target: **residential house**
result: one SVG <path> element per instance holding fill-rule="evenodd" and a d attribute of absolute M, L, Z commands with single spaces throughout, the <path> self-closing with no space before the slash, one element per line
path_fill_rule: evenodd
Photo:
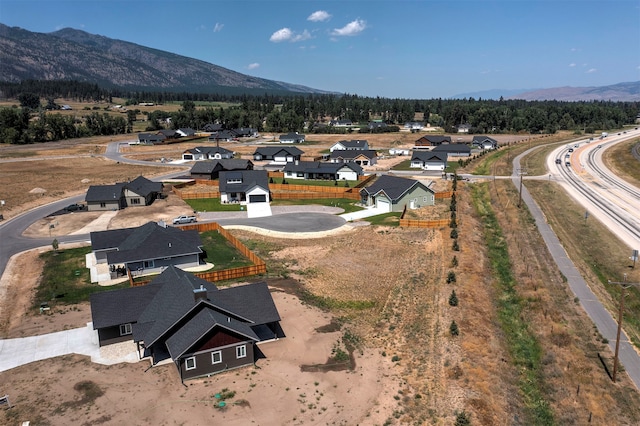
<path fill-rule="evenodd" d="M 158 135 L 161 135 L 165 137 L 165 139 L 176 139 L 182 136 L 175 130 L 171 129 L 162 129 L 157 132 Z"/>
<path fill-rule="evenodd" d="M 214 180 L 219 178 L 220 172 L 225 171 L 253 170 L 253 164 L 250 160 L 242 159 L 222 159 L 220 160 L 211 160 L 199 161 L 194 164 L 190 171 L 190 175 L 192 179 Z"/>
<path fill-rule="evenodd" d="M 191 137 L 195 136 L 195 130 L 191 128 L 180 128 L 175 132 L 181 137 Z"/>
<path fill-rule="evenodd" d="M 496 149 L 498 146 L 498 142 L 494 139 L 487 136 L 479 135 L 475 135 L 471 143 L 472 146 L 477 147 L 481 149 L 486 150 Z"/>
<path fill-rule="evenodd" d="M 268 172 L 265 170 L 238 170 L 234 171 L 223 171 L 219 173 L 219 184 L 220 198 L 222 203 L 231 203 L 235 202 L 243 204 L 260 203 L 266 203 L 270 201 L 270 195 L 268 177 Z"/>
<path fill-rule="evenodd" d="M 440 145 L 434 148 L 433 148 L 432 152 L 440 152 L 447 153 L 448 157 L 469 157 L 471 154 L 471 149 L 468 145 L 459 143 L 461 144 L 446 144 Z"/>
<path fill-rule="evenodd" d="M 288 163 L 284 166 L 283 170 L 285 178 L 294 179 L 309 179 L 332 180 L 357 180 L 359 176 L 363 175 L 363 171 L 362 167 L 355 163 L 331 163 L 312 161 L 297 161 L 292 163 Z"/>
<path fill-rule="evenodd" d="M 165 136 L 161 134 L 143 133 L 139 133 L 138 136 L 138 143 L 141 144 L 151 144 L 155 145 L 157 144 L 161 144 L 165 142 L 166 138 Z"/>
<path fill-rule="evenodd" d="M 210 147 L 208 146 L 201 146 L 185 150 L 182 155 L 182 159 L 185 161 L 197 161 L 204 160 L 225 159 L 229 159 L 233 158 L 235 154 L 233 151 L 217 146 Z"/>
<path fill-rule="evenodd" d="M 340 140 L 330 147 L 330 152 L 336 151 L 349 150 L 370 150 L 369 145 L 367 140 Z"/>
<path fill-rule="evenodd" d="M 304 135 L 297 132 L 294 133 L 292 132 L 289 133 L 280 135 L 279 138 L 279 142 L 282 143 L 302 143 L 306 140 Z"/>
<path fill-rule="evenodd" d="M 403 156 L 407 156 L 409 155 L 411 151 L 409 149 L 401 148 L 391 148 L 389 149 L 389 153 L 390 155 Z"/>
<path fill-rule="evenodd" d="M 413 152 L 410 164 L 410 168 L 419 168 L 430 171 L 443 171 L 446 169 L 448 156 L 446 152 L 439 152 L 419 150 Z"/>
<path fill-rule="evenodd" d="M 346 127 L 353 126 L 353 124 L 352 120 L 346 119 L 333 119 L 335 120 L 330 120 L 329 124 L 330 126 L 341 127 Z"/>
<path fill-rule="evenodd" d="M 298 148 L 293 146 L 289 147 L 273 146 L 266 146 L 262 147 L 258 147 L 253 154 L 254 161 L 270 160 L 276 163 L 283 163 L 298 161 L 304 152 Z"/>
<path fill-rule="evenodd" d="M 233 133 L 239 138 L 257 137 L 260 135 L 259 134 L 258 130 L 254 128 L 243 127 L 241 128 L 237 128 L 232 130 L 231 132 Z"/>
<path fill-rule="evenodd" d="M 387 125 L 385 122 L 379 121 L 372 121 L 368 123 L 368 129 L 369 129 L 375 132 L 378 129 L 382 129 L 387 127 Z"/>
<path fill-rule="evenodd" d="M 213 123 L 208 123 L 204 125 L 202 130 L 206 132 L 217 132 L 223 130 L 223 126 L 221 124 Z"/>
<path fill-rule="evenodd" d="M 360 190 L 363 205 L 372 206 L 387 212 L 401 212 L 406 207 L 413 209 L 435 204 L 435 194 L 433 190 L 423 183 L 417 180 L 387 175 L 382 175 L 375 180 L 372 184 Z"/>
<path fill-rule="evenodd" d="M 141 176 L 129 182 L 123 182 L 110 185 L 93 185 L 88 188 L 85 198 L 88 211 L 99 211 L 118 210 L 130 206 L 146 206 L 152 204 L 162 191 L 163 187 L 162 183 L 158 182 L 154 182 Z"/>
<path fill-rule="evenodd" d="M 414 149 L 427 149 L 444 144 L 451 144 L 452 142 L 450 136 L 432 135 L 424 135 L 414 142 Z"/>
<path fill-rule="evenodd" d="M 92 254 L 95 258 L 95 264 L 108 264 L 112 279 L 128 270 L 137 275 L 159 273 L 169 266 L 175 266 L 182 269 L 200 266 L 203 254 L 201 238 L 196 230 L 182 230 L 176 227 L 167 226 L 163 223 L 149 222 L 139 227 L 90 232 Z"/>
<path fill-rule="evenodd" d="M 222 141 L 227 142 L 232 142 L 237 140 L 237 138 L 235 134 L 230 131 L 225 130 L 221 130 L 211 134 L 208 138 L 209 143 L 210 142 L 218 142 Z"/>
<path fill-rule="evenodd" d="M 457 132 L 460 133 L 469 133 L 471 128 L 471 125 L 467 123 L 465 123 L 457 126 Z"/>
<path fill-rule="evenodd" d="M 418 132 L 424 129 L 424 123 L 413 121 L 415 122 L 408 122 L 404 124 L 404 128 L 408 130 L 413 133 Z"/>
<path fill-rule="evenodd" d="M 260 352 L 255 346 L 259 343 L 284 337 L 280 324 L 280 317 L 266 282 L 217 289 L 214 284 L 171 266 L 150 283 L 144 286 L 94 293 L 90 297 L 93 328 L 97 330 L 100 346 L 131 340 L 137 344 L 139 357 L 150 359 L 153 366 L 164 360 L 171 359 L 178 370 L 181 381 L 210 375 L 254 364 Z"/>
<path fill-rule="evenodd" d="M 369 166 L 377 164 L 377 152 L 374 150 L 336 150 L 331 152 L 329 157 L 329 161 L 333 163 L 348 163 L 353 162 L 361 166 Z"/>

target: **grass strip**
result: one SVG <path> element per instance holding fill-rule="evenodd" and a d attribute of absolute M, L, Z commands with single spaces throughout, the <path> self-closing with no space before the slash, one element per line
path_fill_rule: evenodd
<path fill-rule="evenodd" d="M 505 334 L 507 346 L 513 363 L 518 370 L 519 384 L 526 410 L 531 420 L 530 424 L 543 425 L 550 425 L 554 424 L 553 414 L 549 404 L 544 395 L 544 387 L 541 363 L 542 353 L 540 345 L 524 320 L 523 313 L 526 307 L 526 302 L 520 298 L 515 287 L 516 283 L 506 241 L 492 207 L 487 184 L 482 185 L 474 185 L 472 189 L 472 197 L 475 210 L 480 217 L 487 249 L 487 253 L 496 282 L 498 292 L 497 303 L 497 312 L 502 329 Z"/>

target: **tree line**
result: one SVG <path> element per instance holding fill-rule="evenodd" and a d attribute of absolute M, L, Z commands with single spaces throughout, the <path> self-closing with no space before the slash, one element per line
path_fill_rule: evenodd
<path fill-rule="evenodd" d="M 20 108 L 0 108 L 0 141 L 7 143 L 31 143 L 97 135 L 112 135 L 131 132 L 138 111 L 130 110 L 125 117 L 95 111 L 73 117 L 45 111 L 56 109 L 55 98 L 110 103 L 114 97 L 125 98 L 128 105 L 136 105 L 140 102 L 153 102 L 159 109 L 146 114 L 148 132 L 168 127 L 202 129 L 207 123 L 217 123 L 228 129 L 247 127 L 269 132 L 350 133 L 350 129 L 329 125 L 328 119 L 348 119 L 364 132 L 397 131 L 405 123 L 418 119 L 433 126 L 441 127 L 447 132 L 457 132 L 457 126 L 464 124 L 469 126 L 469 132 L 474 134 L 525 133 L 554 133 L 560 130 L 588 133 L 619 128 L 634 122 L 640 111 L 640 102 L 622 102 L 600 101 L 581 102 L 468 99 L 401 99 L 365 97 L 349 94 L 291 94 L 265 93 L 261 95 L 126 91 L 122 89 L 102 88 L 94 84 L 70 81 L 41 81 L 30 80 L 19 83 L 0 83 L 0 96 L 20 100 Z M 182 108 L 176 112 L 162 111 L 162 103 L 182 101 Z M 225 102 L 233 104 L 225 108 L 209 106 L 197 107 L 195 102 Z M 367 124 L 373 120 L 383 121 L 387 126 L 370 129 Z"/>

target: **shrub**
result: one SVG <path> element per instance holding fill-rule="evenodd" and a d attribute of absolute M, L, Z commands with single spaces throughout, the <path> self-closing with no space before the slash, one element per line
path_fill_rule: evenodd
<path fill-rule="evenodd" d="M 451 262 L 451 267 L 457 267 L 458 265 L 458 261 L 457 256 L 454 255 Z"/>
<path fill-rule="evenodd" d="M 459 246 L 458 241 L 459 240 L 455 239 L 452 246 L 453 251 L 460 251 L 460 247 Z"/>
<path fill-rule="evenodd" d="M 471 424 L 470 415 L 468 414 L 463 410 L 462 412 L 456 412 L 456 419 L 454 425 L 457 426 L 470 426 Z"/>
<path fill-rule="evenodd" d="M 450 238 L 455 239 L 459 238 L 458 237 L 458 233 L 457 228 L 453 228 L 450 233 Z"/>
<path fill-rule="evenodd" d="M 447 281 L 446 279 L 447 284 L 455 283 L 457 280 L 456 275 L 454 271 L 449 271 L 447 277 Z"/>
<path fill-rule="evenodd" d="M 459 328 L 457 324 L 454 319 L 454 321 L 452 321 L 450 326 L 449 329 L 451 336 L 458 336 L 459 334 Z"/>
<path fill-rule="evenodd" d="M 458 306 L 458 299 L 454 289 L 449 297 L 449 301 L 448 302 L 450 306 Z"/>

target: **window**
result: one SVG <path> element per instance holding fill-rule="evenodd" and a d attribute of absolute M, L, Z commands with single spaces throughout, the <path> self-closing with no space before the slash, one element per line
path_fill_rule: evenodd
<path fill-rule="evenodd" d="M 125 324 L 121 324 L 120 327 L 120 335 L 122 336 L 132 334 L 132 328 L 131 323 L 127 323 Z"/>
<path fill-rule="evenodd" d="M 236 346 L 236 357 L 238 358 L 242 358 L 246 357 L 246 345 Z"/>
<path fill-rule="evenodd" d="M 195 356 L 191 356 L 193 357 L 186 358 L 185 361 L 185 366 L 186 370 L 192 370 L 196 368 L 196 360 Z"/>
<path fill-rule="evenodd" d="M 146 268 L 154 268 L 154 260 L 143 261 L 143 267 Z"/>
<path fill-rule="evenodd" d="M 212 353 L 212 364 L 217 364 L 222 362 L 222 355 L 221 351 L 215 351 L 213 352 Z"/>
<path fill-rule="evenodd" d="M 424 202 L 428 202 L 429 201 L 427 196 L 424 196 L 423 200 Z"/>
<path fill-rule="evenodd" d="M 131 201 L 132 205 L 140 205 L 141 203 L 139 198 L 132 198 Z"/>
<path fill-rule="evenodd" d="M 106 203 L 102 202 L 101 201 L 100 206 L 101 208 L 105 208 L 106 207 Z"/>

